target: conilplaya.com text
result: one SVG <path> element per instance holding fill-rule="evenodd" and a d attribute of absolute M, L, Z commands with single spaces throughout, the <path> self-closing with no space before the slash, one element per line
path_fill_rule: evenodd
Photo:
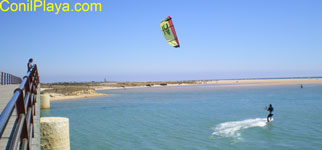
<path fill-rule="evenodd" d="M 47 12 L 52 12 L 56 14 L 58 14 L 61 12 L 98 12 L 102 11 L 102 7 L 101 3 L 76 3 L 72 4 L 68 3 L 57 3 L 57 0 L 55 2 L 55 3 L 50 2 L 46 2 L 46 0 L 26 0 L 26 2 L 15 2 L 11 0 L 0 0 L 0 11 L 3 12 L 9 12 L 7 11 L 16 12 L 36 12 L 40 11 Z"/>

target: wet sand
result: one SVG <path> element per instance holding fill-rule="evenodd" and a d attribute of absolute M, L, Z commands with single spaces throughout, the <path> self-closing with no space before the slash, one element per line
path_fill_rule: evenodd
<path fill-rule="evenodd" d="M 99 93 L 91 94 L 83 94 L 71 96 L 67 96 L 53 93 L 47 93 L 51 95 L 51 96 L 50 100 L 52 101 L 67 100 L 76 100 L 89 98 L 100 97 L 108 96 L 108 94 Z"/>

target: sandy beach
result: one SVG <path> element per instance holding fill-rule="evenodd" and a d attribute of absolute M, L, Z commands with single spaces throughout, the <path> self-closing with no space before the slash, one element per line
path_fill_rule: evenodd
<path fill-rule="evenodd" d="M 303 78 L 299 79 L 248 79 L 228 80 L 198 80 L 193 84 L 168 84 L 165 86 L 178 86 L 197 85 L 205 85 L 210 84 L 224 86 L 269 86 L 288 85 L 296 85 L 315 84 L 322 84 L 322 78 L 306 78 L 302 79 Z M 144 88 L 148 86 L 138 86 L 118 87 L 98 86 L 94 88 L 96 89 L 94 90 L 104 90 L 113 89 L 132 88 Z M 155 85 L 152 87 L 163 87 L 160 85 Z"/>
<path fill-rule="evenodd" d="M 95 94 L 83 94 L 72 96 L 68 96 L 59 94 L 51 93 L 50 95 L 51 99 L 49 100 L 53 101 L 66 100 L 73 100 L 84 99 L 88 98 L 101 97 L 108 96 L 108 94 L 97 93 Z"/>
<path fill-rule="evenodd" d="M 243 80 L 224 80 L 210 81 L 206 81 L 205 85 L 206 84 L 217 84 L 225 86 L 268 86 L 287 85 L 294 85 L 317 84 L 322 84 L 322 78 L 306 78 L 302 79 L 261 79 Z"/>
<path fill-rule="evenodd" d="M 48 94 L 50 97 L 51 101 L 68 100 L 72 100 L 88 98 L 99 97 L 108 96 L 108 94 L 100 93 L 96 92 L 96 90 L 92 88 L 86 87 L 87 88 L 81 87 L 77 87 L 65 86 L 63 87 L 44 88 L 41 88 L 41 94 Z"/>
<path fill-rule="evenodd" d="M 173 83 L 174 81 L 168 83 L 164 81 L 162 86 L 159 81 L 157 84 L 150 84 L 154 82 L 135 82 L 135 85 L 131 85 L 134 83 L 128 82 L 127 86 L 112 86 L 104 83 L 100 83 L 93 85 L 86 85 L 86 89 L 84 85 L 76 85 L 70 86 L 70 85 L 57 88 L 58 87 L 48 88 L 42 88 L 43 93 L 49 94 L 52 101 L 65 100 L 74 100 L 88 98 L 108 96 L 108 94 L 99 93 L 97 90 L 121 89 L 128 88 L 138 88 L 161 87 L 177 86 L 198 85 L 210 85 L 226 86 L 237 87 L 246 86 L 244 87 L 253 86 L 268 86 L 291 85 L 296 85 L 305 87 L 305 85 L 310 84 L 322 84 L 322 78 L 298 78 L 294 79 L 258 79 L 224 80 L 203 80 L 189 81 L 189 83 L 183 83 L 181 82 L 177 84 Z"/>

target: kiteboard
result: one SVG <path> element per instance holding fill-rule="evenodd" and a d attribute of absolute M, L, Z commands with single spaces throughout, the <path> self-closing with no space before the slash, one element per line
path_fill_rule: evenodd
<path fill-rule="evenodd" d="M 267 122 L 266 120 L 266 123 L 268 123 L 273 121 L 275 119 L 273 118 L 269 118 L 269 121 Z"/>

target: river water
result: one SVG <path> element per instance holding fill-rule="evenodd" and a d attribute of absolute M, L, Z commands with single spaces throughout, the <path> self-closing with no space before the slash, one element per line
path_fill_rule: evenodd
<path fill-rule="evenodd" d="M 301 150 L 306 149 L 322 150 L 322 85 L 305 85 L 302 90 L 299 85 L 251 87 L 238 87 L 214 85 L 197 85 L 193 86 L 165 87 L 158 87 L 112 90 L 104 90 L 99 92 L 110 94 L 110 96 L 105 97 L 66 101 L 52 102 L 50 110 L 42 110 L 41 116 L 68 117 L 70 122 L 70 133 L 71 149 L 78 150 L 103 150 L 107 149 L 118 150 L 136 150 L 193 149 L 197 150 L 220 149 L 227 150 L 272 149 L 276 150 L 295 149 Z M 270 104 L 274 106 L 274 120 L 266 124 L 266 117 L 268 113 L 264 108 Z"/>

